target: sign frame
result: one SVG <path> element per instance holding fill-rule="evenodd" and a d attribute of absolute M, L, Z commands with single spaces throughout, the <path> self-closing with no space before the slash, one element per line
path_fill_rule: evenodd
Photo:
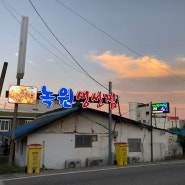
<path fill-rule="evenodd" d="M 161 103 L 152 103 L 152 112 L 153 114 L 157 114 L 170 113 L 170 111 L 169 102 L 165 102 Z"/>

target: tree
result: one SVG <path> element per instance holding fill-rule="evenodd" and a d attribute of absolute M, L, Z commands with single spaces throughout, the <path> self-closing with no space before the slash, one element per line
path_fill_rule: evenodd
<path fill-rule="evenodd" d="M 185 152 L 185 136 L 181 134 L 178 134 L 177 141 L 179 143 L 183 150 L 183 155 Z"/>

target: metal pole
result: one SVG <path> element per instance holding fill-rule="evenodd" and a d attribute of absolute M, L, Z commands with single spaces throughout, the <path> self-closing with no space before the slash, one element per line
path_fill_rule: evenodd
<path fill-rule="evenodd" d="M 176 106 L 175 108 L 175 126 L 177 129 L 177 125 L 176 114 Z"/>
<path fill-rule="evenodd" d="M 1 95 L 1 94 L 3 86 L 4 81 L 7 68 L 8 64 L 9 63 L 5 62 L 4 63 L 1 75 L 0 82 L 0 97 Z"/>
<path fill-rule="evenodd" d="M 112 163 L 112 112 L 110 106 L 110 102 L 109 105 L 109 165 L 113 164 Z M 109 82 L 109 94 L 113 93 L 112 92 L 112 82 Z"/>
<path fill-rule="evenodd" d="M 153 131 L 152 118 L 152 102 L 150 102 L 150 116 L 151 130 L 151 162 L 153 162 Z"/>
<path fill-rule="evenodd" d="M 28 22 L 29 18 L 25 16 L 22 17 L 21 28 L 20 38 L 19 51 L 18 61 L 17 72 L 17 77 L 16 75 L 17 81 L 17 85 L 20 85 L 20 80 L 23 79 L 24 73 L 25 64 L 26 52 L 27 41 L 28 27 Z M 15 138 L 16 134 L 17 119 L 18 109 L 18 103 L 15 103 L 14 108 L 14 115 L 13 119 L 12 132 L 10 144 L 9 159 L 9 164 L 11 167 L 13 159 L 14 155 Z"/>
<path fill-rule="evenodd" d="M 12 126 L 12 134 L 10 144 L 9 159 L 9 165 L 12 165 L 12 163 L 14 155 L 15 142 L 14 139 L 15 141 L 16 129 L 17 123 L 18 107 L 18 103 L 15 103 L 14 108 L 14 114 Z M 17 78 L 17 85 L 20 85 L 20 80 L 21 79 Z"/>
<path fill-rule="evenodd" d="M 20 36 L 19 49 L 18 61 L 17 70 L 17 75 L 16 77 L 20 79 L 23 79 L 25 67 L 26 51 L 27 43 L 28 27 L 29 18 L 25 16 L 22 17 L 21 28 Z"/>

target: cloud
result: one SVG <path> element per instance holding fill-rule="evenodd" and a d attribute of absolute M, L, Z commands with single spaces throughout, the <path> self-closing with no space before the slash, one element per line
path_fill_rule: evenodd
<path fill-rule="evenodd" d="M 53 63 L 55 61 L 52 59 L 48 59 L 47 62 L 49 63 Z"/>
<path fill-rule="evenodd" d="M 17 52 L 15 53 L 14 53 L 17 58 L 18 56 L 18 52 Z"/>
<path fill-rule="evenodd" d="M 183 62 L 185 62 L 185 58 L 178 58 L 174 61 L 173 66 L 166 62 L 153 57 L 145 56 L 137 58 L 130 56 L 123 55 L 118 54 L 114 54 L 109 51 L 107 51 L 99 55 L 95 53 L 90 52 L 89 58 L 105 69 L 110 72 L 106 80 L 104 75 L 102 79 L 109 81 L 112 81 L 113 90 L 120 98 L 120 104 L 122 112 L 128 112 L 128 103 L 131 102 L 149 103 L 150 102 L 170 102 L 173 111 L 173 107 L 180 107 L 185 109 L 185 88 L 184 84 L 185 78 L 185 66 Z M 184 117 L 184 114 L 178 116 Z"/>
<path fill-rule="evenodd" d="M 29 60 L 28 59 L 28 63 L 34 66 L 36 66 L 36 65 L 33 61 Z"/>
<path fill-rule="evenodd" d="M 173 68 L 164 61 L 151 57 L 147 56 L 145 56 L 138 58 L 129 57 L 125 55 L 115 55 L 110 52 L 111 51 L 106 51 L 106 52 L 100 55 L 96 55 L 94 54 L 90 55 L 90 58 L 95 62 L 102 66 L 104 68 L 115 73 L 120 77 L 125 78 L 134 78 L 157 77 L 162 76 L 160 77 L 169 76 L 172 72 L 175 74 L 185 74 L 185 66 L 180 68 Z M 180 59 L 185 61 L 185 57 L 184 59 Z"/>
<path fill-rule="evenodd" d="M 181 57 L 177 58 L 177 61 L 181 63 L 185 64 L 185 57 Z"/>

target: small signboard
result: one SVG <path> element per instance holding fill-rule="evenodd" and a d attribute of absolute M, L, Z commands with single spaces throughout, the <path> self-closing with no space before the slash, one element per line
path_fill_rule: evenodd
<path fill-rule="evenodd" d="M 167 102 L 163 103 L 153 103 L 152 106 L 152 113 L 169 113 L 170 112 L 169 109 L 169 103 Z"/>
<path fill-rule="evenodd" d="M 36 104 L 37 98 L 37 89 L 36 87 L 28 86 L 21 86 L 15 85 L 11 85 L 9 86 L 8 101 L 10 103 L 27 104 Z"/>
<path fill-rule="evenodd" d="M 68 89 L 63 87 L 60 89 L 58 94 L 54 94 L 51 90 L 50 92 L 45 85 L 41 87 L 41 92 L 38 92 L 36 87 L 28 86 L 27 86 L 10 85 L 9 90 L 10 91 L 6 91 L 6 97 L 8 97 L 8 101 L 9 103 L 28 104 L 36 104 L 38 99 L 43 101 L 41 102 L 49 107 L 53 106 L 52 105 L 54 101 L 58 100 L 59 104 L 60 105 L 65 108 L 72 108 L 72 104 L 74 101 L 77 102 L 82 102 L 82 107 L 86 109 L 89 105 L 89 103 L 97 103 L 97 108 L 101 107 L 105 104 L 109 104 L 110 109 L 113 109 L 117 107 L 117 95 L 113 93 L 107 94 L 109 93 L 103 93 L 99 91 L 98 93 L 92 93 L 90 97 L 90 91 L 78 91 L 75 96 L 73 91 L 72 89 Z"/>

